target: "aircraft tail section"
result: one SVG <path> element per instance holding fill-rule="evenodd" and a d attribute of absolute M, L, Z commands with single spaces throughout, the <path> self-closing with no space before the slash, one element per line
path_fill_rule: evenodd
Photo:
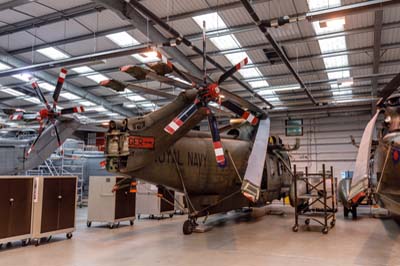
<path fill-rule="evenodd" d="M 55 124 L 50 126 L 45 129 L 40 138 L 36 143 L 35 147 L 29 155 L 25 158 L 21 171 L 25 171 L 34 168 L 42 163 L 59 147 L 58 140 L 57 140 L 54 126 L 56 126 L 59 133 L 60 140 L 62 144 L 67 138 L 72 136 L 76 129 L 78 129 L 81 124 L 80 122 L 74 119 L 64 120 L 56 121 Z"/>

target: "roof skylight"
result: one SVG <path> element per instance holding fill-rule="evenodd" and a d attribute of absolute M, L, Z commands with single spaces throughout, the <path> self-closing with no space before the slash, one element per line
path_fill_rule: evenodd
<path fill-rule="evenodd" d="M 71 70 L 80 74 L 93 72 L 95 71 L 91 68 L 87 66 L 79 66 L 81 67 L 76 67 L 71 69 Z"/>
<path fill-rule="evenodd" d="M 128 98 L 130 100 L 135 102 L 140 101 L 145 101 L 147 100 L 143 97 L 139 95 L 129 95 L 125 97 Z"/>
<path fill-rule="evenodd" d="M 259 81 L 255 81 L 249 82 L 250 86 L 253 88 L 258 88 L 265 87 L 269 86 L 268 82 L 265 80 L 261 80 Z"/>
<path fill-rule="evenodd" d="M 308 4 L 310 11 L 323 9 L 336 7 L 341 5 L 341 0 L 308 0 Z"/>
<path fill-rule="evenodd" d="M 339 37 L 332 38 L 326 39 L 318 40 L 320 47 L 322 53 L 327 53 L 346 49 L 346 43 L 344 35 Z"/>
<path fill-rule="evenodd" d="M 141 44 L 129 34 L 125 31 L 121 32 L 112 34 L 106 35 L 106 39 L 107 38 L 116 44 L 121 47 L 126 47 Z"/>
<path fill-rule="evenodd" d="M 223 50 L 231 49 L 240 48 L 240 45 L 238 41 L 235 36 L 231 34 L 232 35 L 227 35 L 215 37 L 210 39 L 211 41 L 218 49 Z"/>
<path fill-rule="evenodd" d="M 138 54 L 133 54 L 132 56 L 136 59 L 143 63 L 147 63 L 160 61 L 160 57 L 159 59 L 157 52 L 146 52 L 148 53 Z"/>
<path fill-rule="evenodd" d="M 53 47 L 49 47 L 45 48 L 39 49 L 36 51 L 47 57 L 53 60 L 57 60 L 69 58 L 70 56 L 63 52 L 58 49 L 57 49 Z"/>
<path fill-rule="evenodd" d="M 258 68 L 246 68 L 244 69 L 240 69 L 239 72 L 244 78 L 248 78 L 261 77 L 262 75 L 262 74 Z"/>
<path fill-rule="evenodd" d="M 38 84 L 40 88 L 41 88 L 47 91 L 53 91 L 55 87 L 52 85 L 46 82 L 39 82 Z"/>
<path fill-rule="evenodd" d="M 29 97 L 22 98 L 25 100 L 33 103 L 38 104 L 40 103 L 40 100 L 34 97 L 27 96 Z"/>
<path fill-rule="evenodd" d="M 20 74 L 16 74 L 11 76 L 22 81 L 27 82 L 29 81 L 32 76 L 31 74 L 27 73 L 24 73 Z"/>
<path fill-rule="evenodd" d="M 19 91 L 15 90 L 11 88 L 4 88 L 6 89 L 2 89 L 1 91 L 14 96 L 21 96 L 25 95 L 25 94 Z"/>
<path fill-rule="evenodd" d="M 2 71 L 7 70 L 12 68 L 12 67 L 4 63 L 0 62 L 0 71 Z"/>
<path fill-rule="evenodd" d="M 350 73 L 349 70 L 344 70 L 346 71 L 329 72 L 327 74 L 329 79 L 331 80 L 335 79 L 338 80 L 336 79 L 341 79 L 350 77 Z"/>
<path fill-rule="evenodd" d="M 69 100 L 77 100 L 82 98 L 69 92 L 63 92 L 59 95 L 62 97 Z"/>
<path fill-rule="evenodd" d="M 334 32 L 343 31 L 344 30 L 345 18 L 343 17 L 339 18 L 337 18 L 324 21 L 317 21 L 313 22 L 313 26 L 316 33 L 316 34 L 320 35 L 321 34 L 325 34 Z"/>
<path fill-rule="evenodd" d="M 340 56 L 339 56 L 323 58 L 324 63 L 326 68 L 334 68 L 338 67 L 347 66 L 348 64 L 348 56 L 346 55 L 342 55 Z"/>
<path fill-rule="evenodd" d="M 107 80 L 108 78 L 102 74 L 98 73 L 98 74 L 89 75 L 86 77 L 92 80 L 97 83 L 99 83 L 104 80 Z"/>
<path fill-rule="evenodd" d="M 220 16 L 219 16 L 217 12 L 212 12 L 214 13 L 210 13 L 193 17 L 193 19 L 202 29 L 203 27 L 203 21 L 206 21 L 206 31 L 209 31 L 223 29 L 227 28 L 227 26 Z"/>

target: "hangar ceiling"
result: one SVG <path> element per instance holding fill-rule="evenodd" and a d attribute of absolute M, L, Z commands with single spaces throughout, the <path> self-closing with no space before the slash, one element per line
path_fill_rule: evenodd
<path fill-rule="evenodd" d="M 263 107 L 268 107 L 267 101 L 275 107 L 269 111 L 275 117 L 353 114 L 365 114 L 370 113 L 379 91 L 400 69 L 400 7 L 398 1 L 367 1 L 329 0 L 252 0 L 252 5 L 261 19 L 273 22 L 279 17 L 289 16 L 297 21 L 274 28 L 269 28 L 269 32 L 282 48 L 289 60 L 317 101 L 329 103 L 323 106 L 314 106 L 282 61 L 277 58 L 270 44 L 249 16 L 239 0 L 165 0 L 163 6 L 157 0 L 142 0 L 142 4 L 201 49 L 201 20 L 207 20 L 208 53 L 222 68 L 228 68 L 247 55 L 252 62 L 236 75 L 234 80 L 229 80 L 224 87 Z M 88 111 L 82 118 L 91 121 L 102 121 L 150 111 L 171 101 L 157 96 L 139 95 L 129 90 L 119 93 L 99 86 L 98 82 L 104 79 L 113 78 L 136 83 L 142 86 L 177 94 L 181 89 L 149 80 L 137 82 L 118 70 L 120 66 L 128 64 L 142 64 L 152 58 L 144 58 L 134 52 L 139 48 L 174 37 L 140 13 L 130 18 L 122 0 L 116 1 L 99 0 L 94 2 L 82 0 L 62 1 L 41 0 L 37 1 L 18 0 L 14 1 L 0 1 L 0 103 L 2 107 L 16 107 L 31 110 L 40 108 L 26 77 L 34 75 L 49 96 L 61 66 L 66 65 L 69 71 L 65 92 L 61 96 L 60 106 L 65 108 L 81 103 Z M 198 75 L 202 64 L 200 56 L 184 45 L 166 49 L 165 54 L 182 69 Z M 212 79 L 221 75 L 221 70 L 211 64 L 206 64 Z M 311 12 L 329 17 L 316 21 L 303 17 Z M 257 97 L 252 91 L 262 97 Z"/>

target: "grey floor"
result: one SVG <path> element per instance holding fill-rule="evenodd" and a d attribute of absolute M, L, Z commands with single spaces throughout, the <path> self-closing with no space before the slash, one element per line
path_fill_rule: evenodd
<path fill-rule="evenodd" d="M 263 215 L 267 209 L 258 209 L 253 218 L 249 220 L 242 214 L 231 214 L 209 218 L 209 222 L 215 225 L 212 231 L 185 236 L 181 232 L 181 226 L 186 217 L 177 215 L 170 219 L 159 220 L 136 220 L 133 227 L 122 224 L 120 228 L 111 230 L 104 226 L 93 223 L 92 228 L 86 228 L 86 208 L 79 209 L 77 230 L 71 240 L 66 240 L 64 236 L 57 236 L 50 242 L 37 247 L 33 246 L 23 247 L 16 245 L 10 248 L 1 248 L 0 253 L 0 266 L 28 266 L 34 265 L 69 266 L 116 265 L 121 266 L 130 265 L 199 265 L 203 266 L 220 265 L 240 266 L 255 265 L 324 265 L 400 265 L 400 227 L 392 220 L 387 219 L 383 220 L 370 218 L 366 209 L 358 221 L 345 220 L 339 215 L 336 226 L 327 235 L 323 235 L 318 227 L 302 228 L 296 233 L 292 233 L 293 213 L 291 208 L 276 205 L 268 208 L 283 210 L 285 215 Z"/>

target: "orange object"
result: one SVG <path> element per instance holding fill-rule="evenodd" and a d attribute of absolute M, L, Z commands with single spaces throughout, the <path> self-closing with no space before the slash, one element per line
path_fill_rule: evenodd
<path fill-rule="evenodd" d="M 154 149 L 155 139 L 154 137 L 150 137 L 134 136 L 130 136 L 128 142 L 129 148 L 138 149 Z"/>
<path fill-rule="evenodd" d="M 352 200 L 353 203 L 357 203 L 361 197 L 365 197 L 367 195 L 363 192 L 361 192 L 355 196 Z"/>

